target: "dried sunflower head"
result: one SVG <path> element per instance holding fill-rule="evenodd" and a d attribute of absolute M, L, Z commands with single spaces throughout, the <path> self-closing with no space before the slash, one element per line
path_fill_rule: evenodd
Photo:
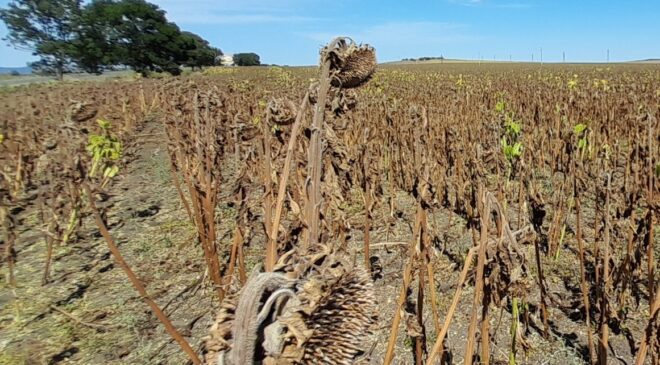
<path fill-rule="evenodd" d="M 92 119 L 97 115 L 98 111 L 98 106 L 92 103 L 88 102 L 76 101 L 72 101 L 67 110 L 68 116 L 71 121 L 80 123 L 88 121 Z"/>
<path fill-rule="evenodd" d="M 269 122 L 272 122 L 278 125 L 289 125 L 295 122 L 297 112 L 297 108 L 295 104 L 290 100 L 285 98 L 278 98 L 270 101 L 268 105 L 268 110 L 270 114 L 270 118 Z"/>
<path fill-rule="evenodd" d="M 331 83 L 334 87 L 349 88 L 353 88 L 358 87 L 368 82 L 375 72 L 377 64 L 375 50 L 374 48 L 368 45 L 356 45 L 353 41 L 348 38 L 338 38 L 322 51 L 324 57 L 328 57 L 330 61 Z"/>
<path fill-rule="evenodd" d="M 365 341 L 376 321 L 377 307 L 371 278 L 365 269 L 353 265 L 325 249 L 315 254 L 302 256 L 293 251 L 282 256 L 272 273 L 255 273 L 237 296 L 228 298 L 210 331 L 210 335 L 206 339 L 206 360 L 208 364 L 238 365 L 250 360 L 266 364 L 355 364 L 367 351 Z"/>

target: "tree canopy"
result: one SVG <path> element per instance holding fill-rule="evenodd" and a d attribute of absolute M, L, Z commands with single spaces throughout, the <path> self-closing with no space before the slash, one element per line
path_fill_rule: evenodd
<path fill-rule="evenodd" d="M 238 53 L 233 55 L 233 58 L 235 65 L 240 66 L 257 66 L 261 64 L 260 62 L 260 58 L 257 54 L 253 53 Z"/>
<path fill-rule="evenodd" d="M 83 19 L 86 26 L 82 27 L 82 32 L 97 33 L 101 37 L 89 37 L 85 36 L 78 38 L 82 49 L 101 49 L 106 48 L 102 58 L 94 57 L 87 60 L 90 70 L 95 66 L 107 64 L 121 63 L 128 66 L 141 73 L 145 74 L 151 71 L 166 71 L 175 74 L 180 73 L 179 67 L 186 57 L 181 45 L 185 42 L 178 27 L 174 24 L 167 21 L 165 13 L 155 5 L 142 0 L 123 0 L 119 1 L 105 0 L 98 0 L 90 3 L 85 9 Z"/>
<path fill-rule="evenodd" d="M 194 69 L 196 67 L 200 68 L 204 66 L 213 66 L 217 57 L 223 55 L 222 51 L 217 48 L 211 47 L 209 43 L 198 35 L 185 31 L 181 33 L 182 39 L 182 48 L 186 55 L 184 65 L 188 66 Z"/>
<path fill-rule="evenodd" d="M 143 0 L 93 0 L 83 7 L 81 0 L 14 0 L 4 9 L 0 10 L 0 17 L 7 25 L 10 34 L 4 39 L 17 47 L 30 49 L 41 59 L 33 65 L 44 71 L 53 70 L 60 78 L 65 71 L 73 66 L 88 72 L 99 73 L 112 66 L 125 65 L 145 75 L 150 72 L 168 72 L 176 75 L 181 72 L 180 66 L 199 67 L 213 65 L 217 56 L 222 54 L 220 50 L 211 46 L 205 39 L 193 33 L 181 31 L 177 25 L 167 20 L 165 12 L 155 5 Z"/>
<path fill-rule="evenodd" d="M 9 33 L 4 39 L 18 48 L 33 50 L 33 54 L 40 57 L 37 65 L 43 69 L 51 69 L 60 80 L 63 72 L 73 60 L 73 41 L 76 36 L 75 32 L 77 21 L 80 16 L 81 0 L 61 0 L 39 1 L 20 0 L 9 3 L 7 9 L 0 9 L 0 18 L 7 26 Z"/>

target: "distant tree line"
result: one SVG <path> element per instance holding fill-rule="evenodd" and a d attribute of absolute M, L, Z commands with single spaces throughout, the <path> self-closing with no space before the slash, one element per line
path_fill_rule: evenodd
<path fill-rule="evenodd" d="M 151 72 L 168 72 L 175 75 L 181 74 L 181 66 L 196 68 L 213 65 L 222 53 L 220 49 L 211 46 L 208 41 L 195 34 L 180 30 L 176 24 L 167 20 L 165 12 L 155 5 L 143 0 L 93 0 L 85 4 L 80 0 L 14 0 L 4 9 L 0 9 L 0 19 L 5 22 L 10 34 L 4 39 L 17 48 L 30 50 L 40 59 L 31 65 L 35 70 L 55 74 L 59 80 L 65 72 L 79 70 L 98 74 L 118 66 L 126 66 L 146 76 Z M 240 54 L 237 65 L 259 63 L 259 56 L 255 54 Z"/>
<path fill-rule="evenodd" d="M 439 56 L 441 57 L 429 57 L 411 58 L 405 58 L 401 60 L 403 61 L 420 61 L 439 60 L 445 60 L 444 56 Z"/>

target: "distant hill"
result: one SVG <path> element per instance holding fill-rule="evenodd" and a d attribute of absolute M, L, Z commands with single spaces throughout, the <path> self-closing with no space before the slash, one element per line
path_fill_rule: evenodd
<path fill-rule="evenodd" d="M 21 74 L 29 74 L 33 73 L 31 68 L 26 66 L 27 67 L 0 67 L 0 74 L 9 74 L 15 71 Z"/>
<path fill-rule="evenodd" d="M 419 58 L 407 58 L 397 61 L 382 62 L 381 64 L 387 65 L 414 64 L 424 64 L 447 63 L 530 63 L 527 61 L 511 61 L 503 59 L 501 60 L 486 60 L 458 59 L 454 59 L 439 57 L 423 57 Z M 647 59 L 617 62 L 612 62 L 613 64 L 620 63 L 651 64 L 660 64 L 660 58 L 651 58 Z M 606 64 L 603 62 L 569 62 L 566 64 Z M 544 62 L 550 64 L 561 64 L 557 61 Z"/>
<path fill-rule="evenodd" d="M 444 63 L 448 64 L 453 63 L 510 63 L 510 61 L 499 60 L 495 61 L 491 60 L 483 60 L 457 59 L 445 59 L 425 57 L 421 59 L 405 59 L 398 61 L 383 62 L 382 64 L 396 65 L 407 64 L 436 64 Z"/>
<path fill-rule="evenodd" d="M 632 63 L 660 63 L 660 59 L 646 59 L 644 60 L 640 60 L 632 61 Z"/>

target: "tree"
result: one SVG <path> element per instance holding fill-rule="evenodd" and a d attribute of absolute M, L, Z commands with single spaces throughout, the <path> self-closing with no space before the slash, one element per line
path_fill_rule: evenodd
<path fill-rule="evenodd" d="M 193 33 L 181 32 L 177 25 L 168 21 L 163 10 L 144 0 L 92 0 L 82 7 L 82 0 L 13 0 L 6 9 L 0 9 L 0 17 L 7 25 L 10 34 L 5 39 L 15 46 L 30 49 L 41 58 L 32 65 L 41 74 L 56 74 L 59 80 L 64 72 L 75 69 L 100 74 L 107 68 L 117 65 L 128 66 L 146 76 L 150 72 L 169 72 L 175 75 L 181 74 L 181 65 L 196 67 L 212 65 L 221 51 L 210 46 L 208 42 Z"/>
<path fill-rule="evenodd" d="M 114 5 L 113 1 L 108 0 L 106 1 L 95 1 L 84 8 L 77 23 L 77 36 L 73 43 L 74 49 L 74 57 L 78 66 L 87 72 L 92 73 L 101 74 L 105 68 L 120 63 L 119 46 L 115 41 L 117 35 L 116 30 L 111 27 L 110 14 L 112 14 Z"/>
<path fill-rule="evenodd" d="M 13 0 L 6 9 L 0 9 L 0 19 L 4 21 L 9 31 L 8 36 L 3 38 L 15 47 L 31 50 L 33 54 L 41 58 L 37 63 L 41 69 L 54 73 L 60 81 L 63 77 L 63 72 L 72 61 L 73 48 L 72 41 L 75 36 L 75 29 L 76 21 L 80 13 L 81 5 L 81 0 L 42 0 L 38 1 L 22 0 Z"/>
<path fill-rule="evenodd" d="M 100 72 L 105 66 L 121 64 L 127 65 L 144 75 L 152 71 L 165 71 L 175 74 L 180 74 L 180 64 L 194 68 L 213 65 L 220 50 L 212 47 L 201 37 L 191 32 L 181 32 L 175 24 L 168 22 L 163 11 L 155 5 L 142 0 L 95 0 L 83 9 L 76 48 L 78 52 L 77 61 L 87 72 Z"/>
<path fill-rule="evenodd" d="M 150 72 L 169 72 L 175 75 L 181 74 L 180 66 L 188 60 L 188 48 L 196 49 L 189 38 L 183 37 L 177 25 L 167 21 L 164 11 L 157 6 L 142 0 L 95 0 L 85 7 L 80 29 L 80 35 L 76 47 L 78 51 L 78 62 L 88 71 L 98 71 L 104 66 L 119 64 L 126 65 L 146 76 Z"/>
<path fill-rule="evenodd" d="M 261 64 L 260 62 L 260 58 L 257 54 L 253 53 L 238 53 L 233 56 L 234 63 L 238 66 L 257 66 Z"/>
<path fill-rule="evenodd" d="M 193 33 L 183 31 L 185 32 L 181 32 L 181 37 L 182 47 L 186 53 L 186 59 L 184 65 L 190 67 L 194 70 L 195 67 L 201 68 L 204 66 L 211 66 L 215 64 L 215 59 L 223 53 L 219 49 L 211 47 L 208 42 L 199 36 Z"/>

